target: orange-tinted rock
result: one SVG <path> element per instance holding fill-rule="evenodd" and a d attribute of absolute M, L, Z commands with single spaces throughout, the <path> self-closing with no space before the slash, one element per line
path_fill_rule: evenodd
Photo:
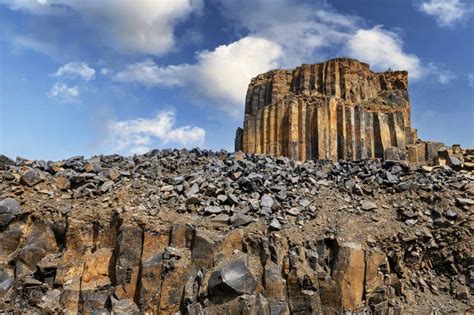
<path fill-rule="evenodd" d="M 410 106 L 408 91 L 408 73 L 404 71 L 391 71 L 376 73 L 369 69 L 369 65 L 352 59 L 339 58 L 316 64 L 304 64 L 292 70 L 273 70 L 253 78 L 247 92 L 243 129 L 239 128 L 236 134 L 236 149 L 246 152 L 288 156 L 299 160 L 314 159 L 356 159 L 377 157 L 384 158 L 385 150 L 395 147 L 404 150 L 405 144 L 413 144 L 417 140 L 416 133 L 411 127 Z"/>
<path fill-rule="evenodd" d="M 337 282 L 338 283 L 342 307 L 346 310 L 353 310 L 360 306 L 361 304 L 364 291 L 365 269 L 365 252 L 359 245 L 352 243 L 343 243 L 338 250 L 337 260 L 335 268 L 334 277 Z"/>

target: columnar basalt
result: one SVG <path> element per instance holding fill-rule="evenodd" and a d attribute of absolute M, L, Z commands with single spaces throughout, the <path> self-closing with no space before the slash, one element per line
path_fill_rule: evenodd
<path fill-rule="evenodd" d="M 407 159 L 406 147 L 415 145 L 417 138 L 416 130 L 411 127 L 410 108 L 408 89 L 408 73 L 404 71 L 390 71 L 375 73 L 369 69 L 369 65 L 352 59 L 339 58 L 316 64 L 304 64 L 292 70 L 275 70 L 259 75 L 251 81 L 247 92 L 243 130 L 239 128 L 236 137 L 236 150 L 252 153 L 287 156 L 298 160 L 317 159 L 333 160 L 344 159 L 352 160 L 372 158 Z M 416 148 L 414 154 L 418 156 Z"/>

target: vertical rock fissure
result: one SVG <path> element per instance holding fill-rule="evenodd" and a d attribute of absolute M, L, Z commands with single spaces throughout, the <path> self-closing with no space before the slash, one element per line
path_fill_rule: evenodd
<path fill-rule="evenodd" d="M 133 299 L 136 305 L 140 305 L 141 293 L 142 279 L 142 275 L 143 261 L 142 261 L 144 246 L 144 240 L 145 232 L 144 228 L 140 228 L 141 234 L 141 243 L 140 241 L 141 247 L 138 270 L 137 281 L 134 295 Z"/>

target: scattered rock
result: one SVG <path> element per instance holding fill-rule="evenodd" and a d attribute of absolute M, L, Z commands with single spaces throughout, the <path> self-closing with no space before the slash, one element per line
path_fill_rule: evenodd
<path fill-rule="evenodd" d="M 378 208 L 378 207 L 375 203 L 370 201 L 364 200 L 361 204 L 361 209 L 365 211 L 368 211 L 373 210 Z"/>
<path fill-rule="evenodd" d="M 210 206 L 205 208 L 205 213 L 210 214 L 218 214 L 222 212 L 222 208 L 218 206 Z"/>

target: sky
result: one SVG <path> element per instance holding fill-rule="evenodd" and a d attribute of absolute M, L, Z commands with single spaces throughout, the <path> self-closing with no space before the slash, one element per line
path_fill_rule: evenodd
<path fill-rule="evenodd" d="M 383 71 L 388 69 L 409 71 L 409 86 L 413 123 L 421 139 L 473 147 L 474 138 L 474 1 L 464 0 L 153 0 L 0 0 L 0 152 L 12 158 L 19 156 L 33 159 L 58 160 L 77 155 L 119 154 L 128 155 L 147 152 L 152 149 L 195 147 L 232 151 L 236 128 L 242 125 L 246 89 L 252 77 L 275 68 L 292 68 L 303 63 L 315 63 L 342 56 L 355 58 L 371 65 L 372 71 Z"/>

